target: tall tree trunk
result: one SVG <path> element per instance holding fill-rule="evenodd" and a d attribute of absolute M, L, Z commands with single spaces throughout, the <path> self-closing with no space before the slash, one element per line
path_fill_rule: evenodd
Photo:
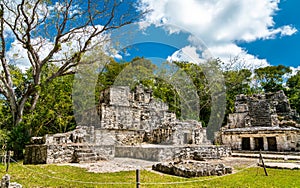
<path fill-rule="evenodd" d="M 40 96 L 39 93 L 35 93 L 34 95 L 32 104 L 30 108 L 30 111 L 33 111 L 35 108 L 37 103 Z"/>

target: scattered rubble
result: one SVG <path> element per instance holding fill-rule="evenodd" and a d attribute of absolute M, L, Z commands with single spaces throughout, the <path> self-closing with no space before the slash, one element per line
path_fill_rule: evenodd
<path fill-rule="evenodd" d="M 168 174 L 173 175 L 189 178 L 193 177 L 208 176 L 218 175 L 219 176 L 232 173 L 232 168 L 228 167 L 223 164 L 212 164 L 203 162 L 191 161 L 181 161 L 179 162 L 159 163 L 152 166 L 152 169 L 161 172 Z"/>
<path fill-rule="evenodd" d="M 7 174 L 3 176 L 1 180 L 1 183 L 0 188 L 22 188 L 22 185 L 18 183 L 14 182 L 10 182 L 10 176 L 11 175 Z"/>

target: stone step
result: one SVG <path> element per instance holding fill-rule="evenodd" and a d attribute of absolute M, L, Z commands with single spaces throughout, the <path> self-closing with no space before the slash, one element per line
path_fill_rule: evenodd
<path fill-rule="evenodd" d="M 262 154 L 262 157 L 265 159 L 282 160 L 298 160 L 298 161 L 300 160 L 300 156 L 298 155 L 290 155 L 274 154 Z M 232 157 L 238 157 L 255 158 L 260 158 L 259 154 L 255 153 L 232 153 Z"/>
<path fill-rule="evenodd" d="M 73 158 L 73 162 L 79 163 L 86 162 L 95 162 L 101 159 L 94 151 L 93 149 L 88 146 L 80 146 L 79 148 L 75 149 Z"/>

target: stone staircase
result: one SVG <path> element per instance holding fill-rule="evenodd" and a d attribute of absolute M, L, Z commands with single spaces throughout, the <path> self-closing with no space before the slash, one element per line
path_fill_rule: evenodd
<path fill-rule="evenodd" d="M 72 161 L 74 163 L 90 163 L 95 162 L 102 159 L 101 158 L 96 152 L 95 153 L 92 147 L 86 145 L 82 145 L 74 150 Z"/>

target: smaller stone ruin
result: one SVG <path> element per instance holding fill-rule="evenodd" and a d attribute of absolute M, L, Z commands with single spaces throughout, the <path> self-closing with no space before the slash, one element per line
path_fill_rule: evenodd
<path fill-rule="evenodd" d="M 217 142 L 229 146 L 235 150 L 250 150 L 281 151 L 300 151 L 300 134 L 299 115 L 295 110 L 291 108 L 287 97 L 282 90 L 274 93 L 260 94 L 249 96 L 243 95 L 239 95 L 236 97 L 235 108 L 235 112 L 228 115 L 228 122 L 226 126 L 222 127 L 216 139 Z"/>
<path fill-rule="evenodd" d="M 25 154 L 23 164 L 50 164 L 54 163 L 89 162 L 94 162 L 100 160 L 108 160 L 113 159 L 114 155 L 114 145 L 98 145 L 91 142 L 94 132 L 95 134 L 94 127 L 78 126 L 75 130 L 65 133 L 60 133 L 52 135 L 46 135 L 43 137 L 31 137 L 31 144 L 26 146 L 25 150 Z"/>
<path fill-rule="evenodd" d="M 176 153 L 173 158 L 174 161 L 193 160 L 202 161 L 218 159 L 222 159 L 222 158 L 231 156 L 231 151 L 229 147 L 221 146 L 208 146 L 204 147 L 185 147 Z"/>
<path fill-rule="evenodd" d="M 211 147 L 205 146 L 207 147 L 188 147 L 182 148 L 176 152 L 172 159 L 168 162 L 164 162 L 153 165 L 151 169 L 164 173 L 188 178 L 195 177 L 203 176 L 224 175 L 232 172 L 232 168 L 219 163 L 214 165 L 214 160 L 218 160 L 227 157 L 231 156 L 231 151 L 229 147 L 219 146 L 209 146 Z"/>
<path fill-rule="evenodd" d="M 173 175 L 189 178 L 195 177 L 206 176 L 210 176 L 217 175 L 219 176 L 232 173 L 232 168 L 228 167 L 223 164 L 213 164 L 205 162 L 191 161 L 182 161 L 178 162 L 160 163 L 159 163 L 152 166 L 152 169 L 161 172 L 168 174 Z"/>

